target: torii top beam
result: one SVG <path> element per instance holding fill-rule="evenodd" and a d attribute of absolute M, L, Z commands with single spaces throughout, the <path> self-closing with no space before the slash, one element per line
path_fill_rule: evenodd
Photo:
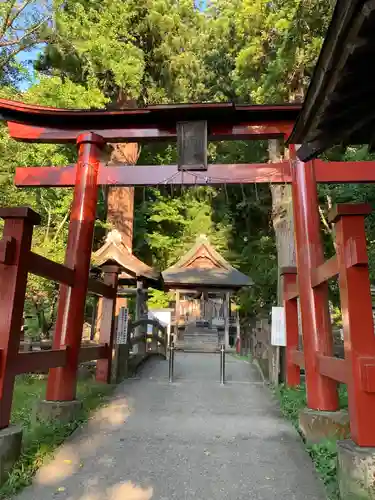
<path fill-rule="evenodd" d="M 144 108 L 120 110 L 99 110 L 63 109 L 33 105 L 8 100 L 0 99 L 0 116 L 7 121 L 11 137 L 21 141 L 49 143 L 74 143 L 78 135 L 83 131 L 91 131 L 101 136 L 109 142 L 125 142 L 130 140 L 138 142 L 163 141 L 176 141 L 176 122 L 207 120 L 209 140 L 260 139 L 287 137 L 290 133 L 301 108 L 301 104 L 270 105 L 238 105 L 231 103 L 202 103 L 157 105 Z"/>
<path fill-rule="evenodd" d="M 218 140 L 288 138 L 303 105 L 299 104 L 273 105 L 236 105 L 232 103 L 213 103 L 177 104 L 150 106 L 146 108 L 109 111 L 105 110 L 72 110 L 30 105 L 18 102 L 0 99 L 0 118 L 7 121 L 10 134 L 16 140 L 28 142 L 55 143 L 74 143 L 81 132 L 90 130 L 101 136 L 108 142 L 127 142 L 176 141 L 176 124 L 179 121 L 207 120 L 209 140 Z M 168 184 L 184 184 L 197 185 L 229 183 L 233 184 L 252 183 L 291 183 L 290 165 L 288 161 L 268 164 L 209 165 L 206 172 L 197 173 L 179 171 L 176 165 L 126 167 L 111 167 L 100 165 L 98 184 L 124 186 Z M 346 182 L 374 182 L 375 178 L 374 162 L 323 162 L 316 159 L 315 166 L 317 182 L 329 183 Z M 73 186 L 75 182 L 75 165 L 60 168 L 42 167 L 16 168 L 15 184 L 21 187 L 34 186 Z"/>

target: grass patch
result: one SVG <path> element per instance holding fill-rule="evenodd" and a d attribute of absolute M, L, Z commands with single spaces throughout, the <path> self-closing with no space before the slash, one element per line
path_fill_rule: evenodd
<path fill-rule="evenodd" d="M 22 453 L 7 481 L 0 489 L 0 498 L 8 498 L 30 483 L 37 470 L 59 445 L 76 429 L 87 421 L 91 411 L 105 403 L 106 397 L 113 391 L 113 386 L 99 384 L 92 380 L 83 380 L 78 382 L 77 393 L 77 398 L 82 401 L 83 407 L 74 421 L 69 423 L 49 422 L 37 422 L 34 417 L 35 405 L 45 396 L 46 378 L 35 375 L 20 375 L 16 380 L 12 412 L 12 423 L 22 426 L 23 430 L 23 442 Z"/>
<path fill-rule="evenodd" d="M 324 483 L 330 500 L 339 500 L 339 495 L 337 477 L 337 454 L 336 441 L 327 439 L 316 445 L 307 445 L 306 448 L 310 455 L 317 471 Z M 282 414 L 293 423 L 298 431 L 298 417 L 301 410 L 306 407 L 306 391 L 304 385 L 294 388 L 288 388 L 283 385 L 274 390 L 279 400 Z M 348 404 L 346 385 L 341 385 L 339 388 L 340 408 L 347 408 Z"/>

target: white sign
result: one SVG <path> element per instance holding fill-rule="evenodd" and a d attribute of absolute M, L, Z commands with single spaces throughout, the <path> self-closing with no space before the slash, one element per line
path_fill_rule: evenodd
<path fill-rule="evenodd" d="M 285 316 L 285 312 L 283 307 L 272 307 L 272 311 L 271 334 L 271 344 L 274 346 L 286 346 L 286 333 Z"/>
<path fill-rule="evenodd" d="M 120 344 L 126 344 L 127 342 L 128 328 L 128 309 L 124 307 L 121 307 L 119 313 L 117 323 L 117 343 Z"/>

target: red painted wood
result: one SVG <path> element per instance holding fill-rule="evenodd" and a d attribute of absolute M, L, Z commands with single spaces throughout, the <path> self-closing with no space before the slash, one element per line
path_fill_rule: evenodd
<path fill-rule="evenodd" d="M 265 183 L 291 183 L 290 166 L 288 161 L 278 163 L 268 164 L 210 164 L 206 172 L 183 172 L 178 171 L 177 165 L 163 165 L 155 166 L 139 165 L 135 168 L 131 166 L 118 166 L 114 167 L 101 165 L 99 169 L 99 185 L 136 186 L 165 184 L 184 185 L 212 185 L 225 183 L 230 184 Z M 315 164 L 316 179 L 317 183 L 348 183 L 375 182 L 375 162 L 324 162 L 316 159 Z M 70 187 L 75 185 L 76 169 L 75 165 L 63 167 L 16 167 L 15 180 L 16 186 L 21 187 L 43 186 L 48 187 Z"/>
<path fill-rule="evenodd" d="M 361 378 L 362 384 L 362 388 L 365 392 L 370 393 L 375 393 L 375 358 L 361 358 L 360 361 Z"/>
<path fill-rule="evenodd" d="M 5 99 L 0 99 L 0 109 L 7 110 L 13 110 L 22 113 L 28 112 L 33 115 L 55 116 L 61 119 L 61 117 L 74 117 L 81 116 L 85 118 L 95 116 L 101 117 L 106 116 L 114 117 L 118 115 L 122 116 L 143 114 L 147 114 L 153 111 L 167 110 L 178 111 L 188 109 L 217 109 L 254 110 L 262 110 L 274 112 L 285 111 L 294 111 L 298 112 L 302 109 L 302 105 L 297 103 L 293 104 L 260 105 L 244 104 L 240 105 L 230 102 L 209 102 L 205 103 L 199 102 L 195 103 L 159 104 L 152 105 L 142 108 L 118 110 L 93 109 L 78 109 L 60 108 L 26 103 L 21 101 Z"/>
<path fill-rule="evenodd" d="M 359 446 L 375 447 L 375 392 L 366 392 L 366 383 L 368 388 L 375 388 L 374 372 L 372 368 L 364 369 L 364 361 L 369 358 L 375 359 L 375 339 L 372 312 L 372 301 L 370 289 L 369 269 L 367 264 L 355 265 L 348 265 L 348 255 L 351 251 L 351 242 L 356 240 L 357 246 L 361 247 L 361 253 L 366 252 L 365 216 L 358 213 L 354 215 L 342 215 L 335 225 L 337 252 L 340 273 L 339 278 L 340 294 L 343 322 L 345 357 L 348 363 L 349 371 L 348 390 L 349 410 L 352 440 Z"/>
<path fill-rule="evenodd" d="M 358 204 L 342 203 L 344 204 L 339 204 L 332 208 L 330 212 L 328 217 L 329 221 L 334 223 L 338 221 L 342 216 L 347 215 L 368 215 L 372 212 L 372 208 L 370 204 Z M 374 167 L 375 169 L 375 164 Z"/>
<path fill-rule="evenodd" d="M 191 185 L 221 184 L 224 182 L 228 184 L 249 183 L 284 183 L 290 181 L 290 170 L 289 161 L 271 164 L 236 164 L 230 165 L 212 164 L 208 166 L 208 170 L 203 172 L 180 172 L 176 165 L 140 166 L 118 166 L 114 167 L 102 165 L 99 169 L 99 184 L 106 185 L 126 186 L 171 184 L 178 185 L 182 184 Z M 75 166 L 65 167 L 31 167 L 25 168 L 21 167 L 16 169 L 15 184 L 19 187 L 43 186 L 48 187 L 67 187 L 74 186 L 75 180 Z"/>
<path fill-rule="evenodd" d="M 284 269 L 286 270 L 282 270 L 283 286 L 283 296 L 284 294 L 283 302 L 285 313 L 287 346 L 286 347 L 286 382 L 288 386 L 292 387 L 300 384 L 300 367 L 294 363 L 290 352 L 298 350 L 299 340 L 298 309 L 298 305 L 297 300 L 287 300 L 287 292 L 290 287 L 291 286 L 296 284 L 296 270 L 293 271 Z"/>
<path fill-rule="evenodd" d="M 336 382 L 321 375 L 317 368 L 317 354 L 328 356 L 333 356 L 333 341 L 330 318 L 328 307 L 328 283 L 314 288 L 311 279 L 311 270 L 318 267 L 324 263 L 324 258 L 320 227 L 320 219 L 318 209 L 317 187 L 313 162 L 303 163 L 296 156 L 294 147 L 290 147 L 290 156 L 293 161 L 292 174 L 293 180 L 292 185 L 294 222 L 296 245 L 296 256 L 298 272 L 298 281 L 305 360 L 307 395 L 308 408 L 331 411 L 337 410 L 339 406 Z"/>
<path fill-rule="evenodd" d="M 299 297 L 299 293 L 298 284 L 296 283 L 290 283 L 285 291 L 285 300 L 290 301 L 291 301 L 298 298 Z"/>
<path fill-rule="evenodd" d="M 290 354 L 289 354 L 291 362 L 300 367 L 300 368 L 304 368 L 305 366 L 305 357 L 304 352 L 296 349 L 292 350 L 290 350 Z"/>
<path fill-rule="evenodd" d="M 241 123 L 234 125 L 229 124 L 217 125 L 210 125 L 208 138 L 212 141 L 243 139 L 257 139 L 257 140 L 281 137 L 290 134 L 292 129 L 292 124 L 284 123 L 256 123 Z M 177 136 L 174 124 L 167 128 L 166 126 L 139 125 L 121 128 L 93 127 L 93 133 L 99 135 L 109 142 L 135 141 L 141 143 L 145 142 L 166 141 L 176 141 Z M 8 127 L 11 137 L 22 142 L 55 143 L 74 143 L 81 132 L 80 129 L 62 129 L 50 127 L 40 127 L 8 121 Z"/>
<path fill-rule="evenodd" d="M 317 182 L 322 183 L 368 183 L 375 182 L 375 161 L 357 161 L 349 162 L 331 161 L 329 162 L 316 159 L 314 162 Z"/>
<path fill-rule="evenodd" d="M 30 209 L 14 209 L 8 210 L 0 209 L 0 216 L 6 220 L 3 231 L 3 238 L 7 241 L 14 238 L 14 253 L 11 265 L 0 263 L 0 283 L 1 289 L 0 312 L 0 349 L 2 353 L 0 368 L 0 428 L 6 428 L 9 424 L 12 402 L 14 382 L 14 373 L 12 365 L 18 354 L 23 316 L 24 305 L 28 271 L 28 257 L 31 246 L 33 225 L 40 220 L 37 214 Z"/>
<path fill-rule="evenodd" d="M 15 375 L 26 373 L 38 372 L 38 371 L 56 367 L 64 366 L 66 364 L 67 356 L 67 351 L 65 347 L 61 349 L 35 352 L 19 352 L 12 365 L 12 368 Z"/>
<path fill-rule="evenodd" d="M 68 267 L 58 263 L 52 261 L 40 255 L 30 252 L 29 257 L 29 272 L 36 275 L 55 281 L 59 283 L 67 285 L 72 286 L 74 285 L 75 275 L 74 269 Z"/>
<path fill-rule="evenodd" d="M 106 343 L 105 345 L 91 346 L 84 346 L 80 348 L 79 355 L 79 363 L 93 360 L 107 360 L 111 352 L 109 347 Z"/>
<path fill-rule="evenodd" d="M 90 264 L 92 243 L 98 194 L 97 178 L 99 166 L 100 150 L 104 144 L 102 138 L 92 133 L 88 133 L 78 137 L 78 150 L 77 173 L 72 206 L 65 263 L 67 267 L 75 269 L 75 285 L 71 288 L 61 285 L 53 347 L 57 349 L 69 346 L 67 363 L 65 367 L 50 369 L 47 386 L 47 400 L 74 400 L 76 396 L 77 369 L 79 360 L 79 353 L 81 341 Z"/>
<path fill-rule="evenodd" d="M 16 251 L 16 240 L 12 237 L 6 237 L 4 236 L 0 242 L 0 263 L 8 265 L 12 264 L 13 261 L 15 257 Z"/>
<path fill-rule="evenodd" d="M 326 282 L 330 279 L 338 275 L 338 266 L 337 257 L 336 255 L 331 258 L 316 268 L 311 270 L 311 279 L 312 287 L 316 287 Z"/>
<path fill-rule="evenodd" d="M 89 278 L 88 283 L 88 290 L 90 293 L 112 299 L 117 297 L 116 296 L 117 290 L 112 285 L 93 278 Z"/>
<path fill-rule="evenodd" d="M 338 382 L 343 383 L 347 383 L 349 379 L 349 374 L 350 374 L 348 365 L 347 360 L 333 357 L 325 356 L 318 354 L 317 357 L 317 365 L 320 373 L 325 376 Z"/>
<path fill-rule="evenodd" d="M 107 359 L 98 360 L 96 370 L 96 380 L 100 382 L 109 383 L 111 382 L 111 376 L 112 354 L 114 346 L 116 307 L 116 296 L 113 298 L 109 298 L 103 297 L 102 302 L 101 319 L 99 329 L 99 343 L 107 343 L 109 346 Z M 104 283 L 117 290 L 118 285 L 118 280 L 121 269 L 119 266 L 103 266 L 104 276 Z"/>

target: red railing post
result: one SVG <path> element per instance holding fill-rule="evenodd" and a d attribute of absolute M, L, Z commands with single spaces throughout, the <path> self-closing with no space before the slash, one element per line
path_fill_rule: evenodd
<path fill-rule="evenodd" d="M 349 371 L 347 387 L 348 392 L 351 438 L 358 446 L 375 447 L 375 341 L 369 273 L 364 218 L 371 210 L 368 205 L 348 205 L 344 204 L 337 206 L 331 215 L 330 220 L 335 223 L 341 306 L 343 322 L 345 358 Z"/>
<path fill-rule="evenodd" d="M 0 429 L 8 426 L 10 421 L 15 373 L 13 363 L 18 354 L 20 342 L 21 330 L 23 322 L 23 314 L 28 272 L 28 255 L 30 251 L 32 240 L 33 226 L 40 223 L 40 216 L 29 208 L 0 208 L 0 217 L 5 220 L 2 240 L 0 240 L 0 352 Z"/>
<path fill-rule="evenodd" d="M 317 354 L 333 356 L 333 339 L 328 304 L 328 284 L 324 283 L 318 287 L 313 288 L 312 283 L 311 270 L 324 263 L 324 257 L 320 227 L 320 218 L 318 208 L 317 186 L 316 182 L 313 162 L 305 163 L 299 160 L 295 153 L 295 149 L 291 147 L 290 155 L 291 159 L 293 206 L 297 266 L 298 272 L 298 284 L 301 312 L 301 319 L 304 350 L 307 393 L 307 403 L 309 408 L 318 410 L 335 411 L 339 406 L 337 387 L 337 382 L 321 375 L 317 365 Z"/>
<path fill-rule="evenodd" d="M 112 298 L 102 297 L 102 304 L 101 317 L 99 329 L 99 344 L 108 344 L 109 347 L 107 359 L 101 359 L 97 360 L 96 371 L 96 379 L 98 382 L 111 383 L 111 369 L 115 336 L 116 297 Z M 118 282 L 118 278 L 121 271 L 120 266 L 112 265 L 107 265 L 102 267 L 104 274 L 103 279 L 106 284 L 110 285 L 117 290 Z"/>
<path fill-rule="evenodd" d="M 53 343 L 54 348 L 68 347 L 67 362 L 66 366 L 50 370 L 48 379 L 46 400 L 68 401 L 75 400 L 78 362 L 84 318 L 84 313 L 89 274 L 91 253 L 98 194 L 98 173 L 100 157 L 100 150 L 104 145 L 103 139 L 98 135 L 91 133 L 84 133 L 77 138 L 78 150 L 78 158 L 76 172 L 76 179 L 72 204 L 65 264 L 70 267 L 75 269 L 75 282 L 73 287 L 61 286 L 55 332 Z"/>
<path fill-rule="evenodd" d="M 287 292 L 290 287 L 296 284 L 297 272 L 296 268 L 290 268 L 281 268 L 281 274 L 283 281 L 283 302 L 285 314 L 286 334 L 286 382 L 288 386 L 292 387 L 300 384 L 300 367 L 293 362 L 291 355 L 293 351 L 298 349 L 299 341 L 298 303 L 297 298 L 290 300 L 287 297 Z"/>

